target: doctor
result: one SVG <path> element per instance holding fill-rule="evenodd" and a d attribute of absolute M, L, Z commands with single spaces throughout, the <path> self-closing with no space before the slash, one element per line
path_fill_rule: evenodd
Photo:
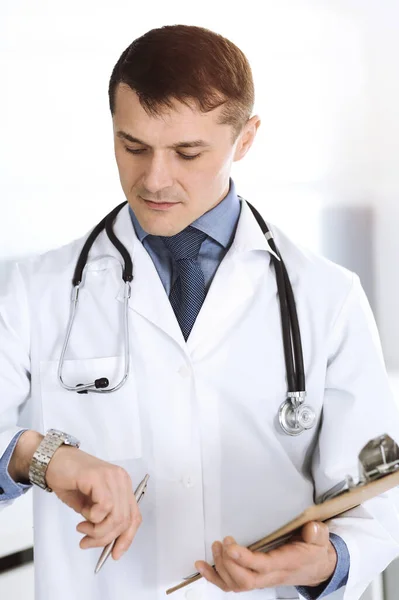
<path fill-rule="evenodd" d="M 117 166 L 127 204 L 117 215 L 113 230 L 130 254 L 134 271 L 128 307 L 129 378 L 114 393 L 78 393 L 61 387 L 58 372 L 70 311 L 71 281 L 85 238 L 34 259 L 15 264 L 1 293 L 0 315 L 1 505 L 5 508 L 33 485 L 36 600 L 104 600 L 133 597 L 145 600 L 164 599 L 165 591 L 198 568 L 205 576 L 173 597 L 212 600 L 225 597 L 225 592 L 242 592 L 240 597 L 266 599 L 321 598 L 336 590 L 339 598 L 354 600 L 399 553 L 399 525 L 393 491 L 326 523 L 309 523 L 297 539 L 266 555 L 245 550 L 245 546 L 291 519 L 349 473 L 357 477 L 357 454 L 368 440 L 386 432 L 399 441 L 399 417 L 388 384 L 375 324 L 358 276 L 295 244 L 275 227 L 271 228 L 293 287 L 301 330 L 308 402 L 316 414 L 315 426 L 293 437 L 280 427 L 278 410 L 288 393 L 272 245 L 263 235 L 246 201 L 238 196 L 230 174 L 233 162 L 243 159 L 253 143 L 261 119 L 251 115 L 254 100 L 253 81 L 247 59 L 233 43 L 210 31 L 193 26 L 169 26 L 147 32 L 124 51 L 113 71 L 109 89 Z M 72 387 L 106 376 L 111 388 L 124 377 L 124 293 L 120 255 L 103 230 L 90 251 L 80 291 L 80 301 L 62 367 L 63 383 Z M 93 574 L 102 547 L 117 537 L 113 553 L 98 575 Z M 132 491 L 147 472 L 151 478 L 139 510 Z M 31 469 L 41 449 L 46 454 L 47 468 Z M 89 151 L 92 142 L 81 133 Z M 17 424 L 22 413 L 25 428 Z"/>

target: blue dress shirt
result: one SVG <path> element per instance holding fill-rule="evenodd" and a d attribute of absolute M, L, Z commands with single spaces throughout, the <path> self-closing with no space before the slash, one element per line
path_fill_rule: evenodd
<path fill-rule="evenodd" d="M 218 268 L 233 241 L 240 214 L 241 206 L 240 201 L 236 193 L 234 182 L 230 178 L 230 188 L 228 194 L 219 204 L 196 220 L 191 225 L 207 234 L 199 252 L 198 260 L 204 275 L 206 293 Z M 142 228 L 132 210 L 130 209 L 131 220 L 137 236 L 149 254 L 157 271 L 168 296 L 173 285 L 178 275 L 172 256 L 159 237 L 146 233 Z M 297 587 L 298 592 L 308 600 L 318 600 L 332 593 L 346 584 L 349 575 L 350 559 L 346 543 L 338 536 L 331 533 L 330 539 L 337 553 L 337 564 L 333 575 L 328 581 L 316 587 Z M 15 435 L 6 451 L 0 459 L 0 490 L 4 490 L 0 497 L 0 502 L 14 499 L 26 492 L 31 486 L 17 483 L 12 480 L 8 473 L 8 466 L 11 455 L 22 432 Z"/>
<path fill-rule="evenodd" d="M 199 263 L 204 274 L 205 292 L 207 292 L 218 267 L 233 241 L 240 214 L 241 206 L 235 190 L 234 182 L 230 179 L 230 189 L 228 195 L 210 211 L 204 214 L 190 225 L 207 234 L 207 238 L 202 243 L 198 257 Z M 168 296 L 173 285 L 178 275 L 172 256 L 165 246 L 160 237 L 146 233 L 140 225 L 133 211 L 129 209 L 133 225 L 137 236 L 149 254 L 153 262 Z"/>
<path fill-rule="evenodd" d="M 19 439 L 22 434 L 27 429 L 24 429 L 15 435 L 4 453 L 0 459 L 0 502 L 12 500 L 16 499 L 32 487 L 30 484 L 22 484 L 14 482 L 14 481 L 9 474 L 8 469 L 9 463 L 14 450 Z"/>

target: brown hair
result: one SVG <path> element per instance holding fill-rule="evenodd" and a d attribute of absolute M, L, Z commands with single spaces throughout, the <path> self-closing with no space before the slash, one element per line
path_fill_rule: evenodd
<path fill-rule="evenodd" d="M 229 40 L 216 33 L 202 27 L 185 25 L 169 25 L 151 30 L 132 42 L 121 55 L 113 70 L 109 84 L 109 98 L 111 113 L 115 112 L 115 94 L 118 84 L 124 83 L 137 93 L 141 105 L 148 114 L 158 117 L 163 109 L 172 108 L 171 98 L 190 106 L 190 100 L 195 102 L 201 112 L 207 112 L 225 104 L 219 120 L 219 124 L 230 124 L 233 128 L 235 141 L 246 121 L 250 118 L 254 103 L 254 87 L 251 68 L 243 52 Z"/>

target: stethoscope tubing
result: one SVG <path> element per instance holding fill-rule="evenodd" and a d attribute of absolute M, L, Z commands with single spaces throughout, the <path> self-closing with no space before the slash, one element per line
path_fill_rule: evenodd
<path fill-rule="evenodd" d="M 72 281 L 73 286 L 71 300 L 70 316 L 68 321 L 67 330 L 58 366 L 58 379 L 63 388 L 69 391 L 73 391 L 79 393 L 86 393 L 90 391 L 94 393 L 111 393 L 120 389 L 129 377 L 130 369 L 129 319 L 129 301 L 131 294 L 131 282 L 133 278 L 133 267 L 131 258 L 127 250 L 113 232 L 113 224 L 117 215 L 126 203 L 126 200 L 116 207 L 105 217 L 100 222 L 91 232 L 86 241 L 79 256 Z M 112 243 L 122 256 L 124 263 L 122 278 L 124 282 L 124 312 L 123 316 L 124 342 L 124 372 L 120 381 L 114 387 L 97 387 L 96 383 L 100 380 L 86 384 L 79 384 L 75 386 L 70 386 L 63 381 L 62 375 L 66 352 L 70 341 L 71 333 L 77 310 L 77 306 L 79 301 L 79 291 L 83 276 L 84 271 L 87 265 L 88 257 L 90 250 L 98 236 L 104 229 Z M 106 378 L 100 378 L 107 381 Z"/>
<path fill-rule="evenodd" d="M 287 270 L 271 233 L 265 222 L 257 209 L 247 202 L 270 246 L 273 251 L 278 257 L 272 254 L 272 261 L 274 266 L 280 307 L 281 321 L 285 362 L 286 366 L 287 384 L 289 392 L 305 392 L 305 378 L 302 345 L 298 318 L 294 296 Z"/>
<path fill-rule="evenodd" d="M 129 323 L 129 300 L 131 292 L 131 283 L 133 279 L 133 263 L 129 253 L 123 244 L 114 233 L 113 226 L 116 217 L 119 212 L 128 202 L 124 201 L 117 206 L 96 225 L 85 242 L 77 261 L 72 281 L 73 286 L 69 321 L 58 367 L 58 377 L 63 389 L 80 393 L 92 392 L 97 393 L 110 393 L 118 390 L 123 386 L 129 376 L 130 362 Z M 89 253 L 97 237 L 104 230 L 113 245 L 120 254 L 123 260 L 122 278 L 125 283 L 124 296 L 124 355 L 125 364 L 124 373 L 120 382 L 111 388 L 107 387 L 109 383 L 106 378 L 97 379 L 93 383 L 70 386 L 65 383 L 62 378 L 63 365 L 70 338 L 79 299 L 79 288 L 82 282 L 84 270 L 87 264 Z M 273 251 L 271 257 L 275 272 L 280 312 L 285 364 L 289 399 L 282 404 L 280 410 L 280 421 L 284 405 L 288 406 L 286 402 L 291 402 L 294 410 L 295 424 L 286 428 L 282 425 L 284 430 L 291 435 L 296 435 L 304 430 L 296 423 L 297 415 L 296 410 L 303 402 L 306 395 L 304 366 L 301 336 L 294 295 L 286 267 L 276 245 L 272 234 L 259 212 L 248 201 L 247 203 Z"/>

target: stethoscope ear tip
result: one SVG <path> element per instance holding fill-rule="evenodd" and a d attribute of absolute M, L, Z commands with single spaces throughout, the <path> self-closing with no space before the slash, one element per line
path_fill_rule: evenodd
<path fill-rule="evenodd" d="M 101 389 L 105 388 L 109 386 L 109 382 L 108 378 L 103 377 L 103 378 L 96 379 L 94 383 L 96 389 Z"/>
<path fill-rule="evenodd" d="M 90 384 L 86 386 L 84 385 L 86 384 L 77 384 L 75 388 L 78 394 L 87 394 L 89 390 L 93 388 L 98 389 L 103 389 L 108 387 L 109 386 L 109 382 L 108 378 L 102 377 L 104 378 L 99 378 L 95 380 L 93 384 Z M 80 391 L 77 388 L 84 386 L 87 388 Z"/>

